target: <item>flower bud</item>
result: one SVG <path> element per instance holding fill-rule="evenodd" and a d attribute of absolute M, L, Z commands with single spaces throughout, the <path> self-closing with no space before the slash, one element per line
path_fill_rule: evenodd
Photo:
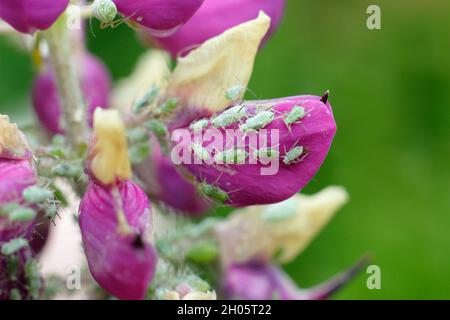
<path fill-rule="evenodd" d="M 57 85 L 53 71 L 50 69 L 43 73 L 37 76 L 33 88 L 33 105 L 38 118 L 42 125 L 52 134 L 60 133 L 64 133 L 64 129 L 62 123 L 62 109 Z M 81 86 L 87 108 L 87 114 L 90 127 L 93 120 L 93 113 L 97 107 L 104 108 L 109 108 L 110 78 L 109 73 L 101 61 L 92 55 L 88 54 L 84 54 L 81 62 L 83 71 L 80 75 Z"/>
<path fill-rule="evenodd" d="M 195 176 L 199 183 L 203 183 L 224 193 L 224 203 L 234 207 L 242 207 L 251 205 L 276 203 L 288 199 L 301 190 L 314 176 L 321 166 L 329 150 L 336 131 L 336 126 L 330 104 L 319 96 L 298 96 L 280 99 L 263 101 L 249 101 L 228 109 L 212 117 L 205 128 L 197 149 L 201 148 L 209 153 L 211 160 L 195 161 L 198 156 L 192 146 L 199 135 L 189 128 L 191 137 L 185 138 L 188 128 L 177 129 L 172 136 L 179 136 L 173 155 L 189 171 Z M 231 158 L 238 157 L 239 161 L 235 162 L 223 161 L 225 156 Z"/>
<path fill-rule="evenodd" d="M 113 0 L 116 5 L 118 10 L 125 18 L 129 18 L 141 25 L 147 28 L 148 32 L 156 36 L 166 36 L 172 33 L 189 20 L 202 4 L 204 0 L 121 0 Z"/>
<path fill-rule="evenodd" d="M 328 298 L 344 285 L 350 281 L 365 264 L 364 258 L 352 267 L 324 283 L 311 289 L 300 289 L 281 268 L 270 264 L 255 264 L 233 265 L 226 269 L 223 282 L 224 291 L 229 299 L 244 300 L 323 300 Z"/>
<path fill-rule="evenodd" d="M 0 17 L 17 30 L 23 33 L 33 33 L 37 30 L 45 30 L 49 28 L 65 10 L 69 3 L 69 0 L 2 0 L 0 3 Z"/>
<path fill-rule="evenodd" d="M 23 191 L 27 188 L 36 184 L 37 180 L 35 169 L 31 162 L 32 155 L 24 136 L 19 130 L 15 124 L 11 124 L 7 116 L 0 115 L 0 210 L 6 215 L 17 209 L 25 202 L 22 195 Z M 22 219 L 11 219 L 8 216 L 0 215 L 0 242 L 7 241 L 15 237 L 29 237 L 30 235 L 33 222 L 32 216 L 30 220 L 24 221 L 18 221 Z"/>
<path fill-rule="evenodd" d="M 175 57 L 181 54 L 185 54 L 189 51 L 200 45 L 207 40 L 218 35 L 235 26 L 250 20 L 258 16 L 259 11 L 264 11 L 271 19 L 271 26 L 265 40 L 275 31 L 281 21 L 284 9 L 284 0 L 206 0 L 201 7 L 190 20 L 172 35 L 166 38 L 154 38 L 155 42 L 168 51 Z M 144 39 L 149 36 L 143 33 Z"/>
<path fill-rule="evenodd" d="M 104 289 L 121 299 L 143 299 L 146 295 L 147 288 L 154 275 L 157 261 L 156 253 L 150 242 L 151 236 L 151 213 L 150 204 L 143 190 L 129 179 L 131 175 L 130 163 L 127 154 L 127 147 L 124 126 L 117 111 L 97 109 L 94 116 L 94 139 L 87 164 L 90 181 L 86 192 L 81 202 L 79 212 L 79 221 L 85 250 L 92 275 Z"/>

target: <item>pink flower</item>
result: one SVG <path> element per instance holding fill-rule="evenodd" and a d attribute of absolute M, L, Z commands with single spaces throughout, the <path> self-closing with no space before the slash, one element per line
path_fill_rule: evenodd
<path fill-rule="evenodd" d="M 165 36 L 172 33 L 178 28 L 189 20 L 202 4 L 204 0 L 113 0 L 116 5 L 119 12 L 127 18 L 128 17 L 143 26 L 147 28 L 148 32 L 157 36 Z"/>
<path fill-rule="evenodd" d="M 329 150 L 336 131 L 336 126 L 331 107 L 326 97 L 302 96 L 263 101 L 250 101 L 226 110 L 211 118 L 203 131 L 204 135 L 201 144 L 194 145 L 196 135 L 191 128 L 191 139 L 183 138 L 177 141 L 177 150 L 173 149 L 173 153 L 177 154 L 178 148 L 183 149 L 180 153 L 182 164 L 200 183 L 201 193 L 213 199 L 234 207 L 241 207 L 251 205 L 276 203 L 288 199 L 303 188 L 314 176 L 321 166 Z M 241 162 L 221 163 L 217 161 L 223 159 L 225 151 L 231 152 L 237 148 L 240 153 Z M 217 132 L 223 143 L 218 146 L 216 140 L 209 138 L 204 134 Z M 261 141 L 262 133 L 266 134 L 266 144 L 258 142 L 252 146 L 248 143 L 253 135 L 253 141 Z M 183 136 L 187 128 L 174 130 L 174 136 Z M 229 139 L 228 128 L 242 144 Z M 203 156 L 210 161 L 198 161 L 200 152 L 208 152 Z M 188 149 L 191 160 L 186 164 L 185 153 Z M 219 199 L 214 199 L 214 195 L 218 195 Z"/>
<path fill-rule="evenodd" d="M 37 30 L 44 30 L 49 28 L 65 10 L 69 3 L 69 0 L 0 0 L 0 17 L 17 30 L 23 33 L 33 33 Z"/>
<path fill-rule="evenodd" d="M 256 18 L 261 10 L 265 12 L 271 19 L 271 26 L 269 31 L 265 38 L 266 41 L 276 29 L 281 21 L 285 5 L 284 0 L 206 0 L 202 6 L 192 18 L 174 34 L 166 38 L 162 38 L 154 39 L 155 42 L 168 51 L 175 57 L 181 54 L 185 54 L 192 49 L 200 45 L 207 40 L 222 33 L 228 29 L 247 21 Z"/>
<path fill-rule="evenodd" d="M 50 69 L 36 78 L 33 89 L 33 105 L 38 118 L 42 125 L 52 134 L 63 133 L 64 131 L 61 124 L 62 112 L 58 90 L 53 71 Z M 97 107 L 104 108 L 109 108 L 109 97 L 111 82 L 109 73 L 101 61 L 94 56 L 89 54 L 84 54 L 82 63 L 84 69 L 80 75 L 80 79 L 85 101 L 88 106 L 88 118 L 89 124 L 91 127 L 93 114 Z"/>

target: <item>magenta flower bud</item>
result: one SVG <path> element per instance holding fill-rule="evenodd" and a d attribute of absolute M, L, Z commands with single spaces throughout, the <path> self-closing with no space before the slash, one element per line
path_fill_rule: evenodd
<path fill-rule="evenodd" d="M 33 33 L 37 30 L 44 30 L 49 28 L 65 10 L 69 3 L 69 0 L 2 0 L 0 3 L 0 17 L 17 30 L 23 33 Z"/>
<path fill-rule="evenodd" d="M 28 187 L 35 185 L 37 181 L 36 173 L 29 160 L 8 160 L 0 158 L 0 207 L 13 203 L 18 204 L 23 204 L 22 192 Z M 0 242 L 7 241 L 13 238 L 20 237 L 28 238 L 31 234 L 33 222 L 31 221 L 10 221 L 8 217 L 4 217 L 0 216 Z"/>
<path fill-rule="evenodd" d="M 256 264 L 234 265 L 228 267 L 225 273 L 223 283 L 224 292 L 229 299 L 244 300 L 323 300 L 327 299 L 352 279 L 366 263 L 366 259 L 363 259 L 352 267 L 324 283 L 311 289 L 300 289 L 281 268 L 274 265 L 266 264 Z"/>
<path fill-rule="evenodd" d="M 181 54 L 186 54 L 192 49 L 200 45 L 207 40 L 218 35 L 235 26 L 253 19 L 258 16 L 259 11 L 264 11 L 271 19 L 271 25 L 268 33 L 263 41 L 267 40 L 276 29 L 281 21 L 284 12 L 285 0 L 206 0 L 201 7 L 190 20 L 175 33 L 167 38 L 154 39 L 155 42 L 168 51 L 175 57 Z"/>
<path fill-rule="evenodd" d="M 65 133 L 62 124 L 62 110 L 56 81 L 52 69 L 37 76 L 33 89 L 33 105 L 38 118 L 42 125 L 52 134 L 61 133 Z M 81 86 L 85 101 L 87 105 L 87 115 L 90 127 L 92 125 L 93 113 L 97 107 L 104 108 L 109 108 L 109 97 L 111 82 L 109 73 L 101 61 L 92 55 L 86 53 L 82 62 L 83 67 L 83 71 L 80 75 Z"/>
<path fill-rule="evenodd" d="M 146 195 L 142 189 L 130 180 L 131 171 L 124 125 L 117 110 L 110 110 L 96 109 L 94 116 L 94 136 L 87 164 L 87 171 L 90 177 L 88 188 L 81 201 L 79 211 L 79 220 L 85 252 L 92 275 L 102 287 L 115 296 L 121 299 L 141 299 L 145 298 L 148 286 L 154 275 L 157 261 L 156 253 L 150 242 L 152 228 L 150 204 Z"/>
<path fill-rule="evenodd" d="M 130 18 L 141 25 L 147 28 L 148 32 L 156 36 L 166 36 L 172 33 L 189 20 L 202 4 L 204 0 L 113 0 L 116 5 L 119 12 L 126 18 Z"/>
<path fill-rule="evenodd" d="M 103 288 L 120 299 L 141 299 L 145 297 L 147 288 L 154 275 L 157 259 L 156 252 L 148 241 L 151 230 L 151 217 L 150 204 L 145 194 L 136 184 L 127 180 L 117 186 L 118 194 L 114 194 L 114 187 L 106 187 L 94 182 L 90 183 L 80 205 L 79 220 L 85 250 L 92 275 Z"/>
<path fill-rule="evenodd" d="M 27 143 L 24 135 L 19 130 L 15 124 L 11 124 L 8 117 L 0 114 L 0 208 L 10 204 L 22 205 L 24 202 L 22 194 L 25 189 L 37 183 L 36 171 L 31 162 L 32 154 Z M 9 217 L 0 216 L 0 242 L 8 241 L 13 238 L 18 237 L 30 237 L 33 221 L 10 221 Z"/>
<path fill-rule="evenodd" d="M 211 208 L 210 204 L 203 198 L 198 195 L 192 181 L 190 181 L 179 172 L 168 156 L 164 155 L 158 142 L 153 141 L 151 147 L 151 156 L 141 163 L 135 166 L 135 172 L 143 183 L 146 191 L 150 196 L 163 203 L 169 207 L 184 214 L 195 216 L 201 215 Z"/>
<path fill-rule="evenodd" d="M 245 102 L 210 118 L 202 129 L 201 141 L 197 142 L 199 135 L 192 128 L 195 124 L 190 126 L 190 136 L 186 138 L 186 128 L 174 130 L 175 146 L 172 151 L 172 158 L 182 165 L 195 176 L 199 183 L 199 192 L 209 198 L 234 207 L 241 207 L 251 205 L 276 203 L 288 199 L 303 188 L 314 176 L 321 166 L 329 150 L 336 131 L 336 126 L 331 108 L 326 95 L 322 97 L 312 96 L 299 96 L 267 101 Z"/>

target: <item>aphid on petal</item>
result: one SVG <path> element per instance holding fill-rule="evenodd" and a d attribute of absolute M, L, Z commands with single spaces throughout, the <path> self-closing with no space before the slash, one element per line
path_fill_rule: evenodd
<path fill-rule="evenodd" d="M 109 97 L 111 85 L 109 73 L 103 63 L 95 57 L 89 54 L 85 54 L 80 62 L 82 72 L 79 75 L 82 89 L 87 106 L 87 113 L 89 125 L 92 125 L 94 111 L 98 108 L 109 108 Z M 37 116 L 40 122 L 51 134 L 64 133 L 64 129 L 61 123 L 62 119 L 62 110 L 57 85 L 53 71 L 50 69 L 36 77 L 33 87 L 33 105 Z"/>
<path fill-rule="evenodd" d="M 285 154 L 283 157 L 283 163 L 288 166 L 292 164 L 302 160 L 302 158 L 300 158 L 302 155 L 304 151 L 304 148 L 301 146 L 297 146 L 291 149 L 287 152 Z"/>
<path fill-rule="evenodd" d="M 206 149 L 201 145 L 197 143 L 193 143 L 191 146 L 191 148 L 194 154 L 199 160 L 204 161 L 209 161 L 211 158 L 211 156 L 208 150 Z"/>
<path fill-rule="evenodd" d="M 280 158 L 280 152 L 274 148 L 271 148 L 265 147 L 260 149 L 254 150 L 253 155 L 253 156 L 257 161 L 258 159 L 261 161 L 265 163 L 271 160 L 278 159 Z"/>
<path fill-rule="evenodd" d="M 294 106 L 291 111 L 285 115 L 284 121 L 287 127 L 290 128 L 291 125 L 296 123 L 304 117 L 306 113 L 304 108 L 300 106 Z"/>
<path fill-rule="evenodd" d="M 222 204 L 229 200 L 229 194 L 217 186 L 209 184 L 205 182 L 202 182 L 197 185 L 197 189 L 200 194 L 210 200 L 219 204 Z"/>
<path fill-rule="evenodd" d="M 193 17 L 174 34 L 165 38 L 158 38 L 152 39 L 171 53 L 173 57 L 185 54 L 203 43 L 209 39 L 214 37 L 235 26 L 255 18 L 260 11 L 264 11 L 272 20 L 269 32 L 264 39 L 264 43 L 276 29 L 281 21 L 284 12 L 285 0 L 205 0 L 204 3 Z M 148 33 L 144 33 L 143 37 L 146 41 L 149 37 Z"/>
<path fill-rule="evenodd" d="M 182 163 L 183 167 L 195 177 L 197 181 L 216 185 L 228 194 L 229 198 L 226 204 L 235 207 L 242 207 L 251 205 L 276 203 L 288 199 L 301 190 L 314 176 L 321 166 L 327 155 L 336 131 L 336 126 L 330 104 L 321 102 L 321 97 L 315 96 L 298 96 L 265 101 L 246 101 L 242 103 L 245 107 L 247 118 L 224 127 L 214 128 L 214 141 L 224 141 L 224 151 L 231 145 L 238 145 L 242 149 L 248 151 L 252 156 L 247 163 L 229 168 L 211 165 L 210 163 Z M 287 127 L 281 115 L 287 114 L 299 105 L 303 107 L 307 115 L 297 124 Z M 229 123 L 222 119 L 228 120 L 230 116 L 235 116 L 228 110 L 239 110 L 236 106 L 225 110 L 215 116 L 212 120 L 224 125 Z M 180 136 L 189 127 L 189 123 L 186 128 L 181 128 L 174 131 L 174 135 Z M 178 145 L 187 150 L 189 141 L 181 141 Z M 265 158 L 263 148 L 270 148 L 272 152 Z M 228 141 L 230 136 L 234 136 L 235 142 Z M 195 138 L 191 129 L 191 141 Z M 254 161 L 257 155 L 260 161 Z"/>
<path fill-rule="evenodd" d="M 117 8 L 115 4 L 112 0 L 94 0 L 94 1 L 92 5 L 92 10 L 94 17 L 101 21 L 103 23 L 107 23 L 113 21 L 117 14 Z"/>
<path fill-rule="evenodd" d="M 241 120 L 247 116 L 246 109 L 244 105 L 238 105 L 224 111 L 212 119 L 211 121 L 214 127 L 219 128 L 227 127 L 228 126 L 240 121 Z"/>
<path fill-rule="evenodd" d="M 275 118 L 275 114 L 271 111 L 263 111 L 254 116 L 250 118 L 248 118 L 246 122 L 240 125 L 240 129 L 245 132 L 254 131 L 256 131 L 265 127 L 271 123 L 274 119 Z"/>
<path fill-rule="evenodd" d="M 194 133 L 196 133 L 200 132 L 204 129 L 209 125 L 209 120 L 205 119 L 201 119 L 194 122 L 190 125 L 190 129 L 194 131 Z"/>
<path fill-rule="evenodd" d="M 236 165 L 245 163 L 246 160 L 248 156 L 248 153 L 244 150 L 236 148 L 232 148 L 227 150 L 226 150 L 215 154 L 214 159 L 216 164 L 236 164 Z"/>
<path fill-rule="evenodd" d="M 17 30 L 23 33 L 33 33 L 37 30 L 46 30 L 53 24 L 64 11 L 69 4 L 69 0 L 36 0 L 32 1 L 28 0 L 2 0 L 0 3 L 0 18 L 8 23 Z"/>
<path fill-rule="evenodd" d="M 302 195 L 297 195 L 283 202 L 266 206 L 254 206 L 239 210 L 224 221 L 219 223 L 216 228 L 216 235 L 220 245 L 221 257 L 224 265 L 239 263 L 245 263 L 253 261 L 268 261 L 274 258 L 283 263 L 287 263 L 296 257 L 313 239 L 335 214 L 348 201 L 348 195 L 344 188 L 338 187 L 329 187 L 312 196 Z"/>

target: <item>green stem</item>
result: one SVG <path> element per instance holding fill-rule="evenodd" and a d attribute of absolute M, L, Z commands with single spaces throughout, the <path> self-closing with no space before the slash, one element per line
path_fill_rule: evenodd
<path fill-rule="evenodd" d="M 86 109 L 76 67 L 75 57 L 72 53 L 71 35 L 67 25 L 67 17 L 64 13 L 55 24 L 49 29 L 42 33 L 48 44 L 51 60 L 55 74 L 63 112 L 64 127 L 67 137 L 74 146 L 79 145 L 85 142 L 87 130 L 86 125 Z"/>

